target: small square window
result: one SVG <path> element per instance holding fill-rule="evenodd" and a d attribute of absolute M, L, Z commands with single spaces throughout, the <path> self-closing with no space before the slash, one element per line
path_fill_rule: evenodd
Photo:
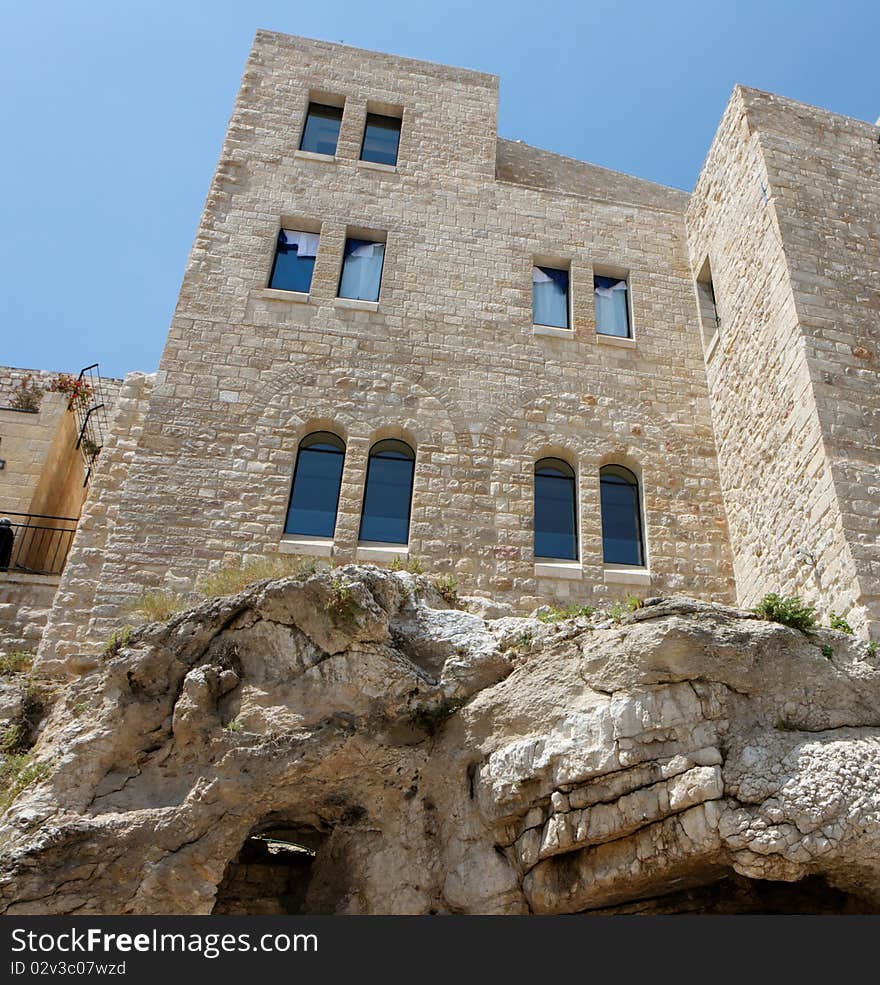
<path fill-rule="evenodd" d="M 336 152 L 343 111 L 340 107 L 310 102 L 300 145 L 300 150 L 315 153 L 333 156 Z"/>
<path fill-rule="evenodd" d="M 393 166 L 397 164 L 401 124 L 401 119 L 368 112 L 366 119 L 366 123 L 361 153 L 361 160 Z"/>
<path fill-rule="evenodd" d="M 384 259 L 385 243 L 348 237 L 345 244 L 343 263 L 338 292 L 338 297 L 375 302 L 378 301 Z"/>
<path fill-rule="evenodd" d="M 599 334 L 623 338 L 631 338 L 631 332 L 629 316 L 628 287 L 626 279 L 594 275 L 594 286 L 596 329 Z"/>
<path fill-rule="evenodd" d="M 309 293 L 320 239 L 319 234 L 286 229 L 280 229 L 278 237 L 274 261 L 269 283 L 269 288 L 304 293 Z"/>
<path fill-rule="evenodd" d="M 569 325 L 569 270 L 535 265 L 533 269 L 533 324 L 568 329 Z"/>

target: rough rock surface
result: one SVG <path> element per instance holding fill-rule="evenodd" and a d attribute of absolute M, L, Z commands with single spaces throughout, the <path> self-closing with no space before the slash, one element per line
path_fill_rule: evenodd
<path fill-rule="evenodd" d="M 344 567 L 310 577 L 264 583 L 140 630 L 122 652 L 88 665 L 63 689 L 30 754 L 46 771 L 19 795 L 3 818 L 0 911 L 14 913 L 204 913 L 219 912 L 472 913 L 673 912 L 873 912 L 880 908 L 880 675 L 863 642 L 826 630 L 809 636 L 738 611 L 685 599 L 654 600 L 616 625 L 598 630 L 582 619 L 554 624 L 448 609 L 424 578 L 370 567 Z"/>

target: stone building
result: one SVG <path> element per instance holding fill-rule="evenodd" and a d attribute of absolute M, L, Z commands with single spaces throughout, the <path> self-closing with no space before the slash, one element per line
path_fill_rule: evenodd
<path fill-rule="evenodd" d="M 692 195 L 497 137 L 497 79 L 490 75 L 263 31 L 256 35 L 195 239 L 158 374 L 127 377 L 42 642 L 42 660 L 61 659 L 98 643 L 142 593 L 160 588 L 185 593 L 210 569 L 278 553 L 345 561 L 418 563 L 433 575 L 453 574 L 463 592 L 505 598 L 522 611 L 544 602 L 583 603 L 674 592 L 750 606 L 767 591 L 790 592 L 845 616 L 863 634 L 880 625 L 880 391 L 878 387 L 880 184 L 877 127 L 737 86 Z"/>

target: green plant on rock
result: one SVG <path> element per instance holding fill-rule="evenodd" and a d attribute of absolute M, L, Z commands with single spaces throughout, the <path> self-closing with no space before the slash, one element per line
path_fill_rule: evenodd
<path fill-rule="evenodd" d="M 243 726 L 241 722 L 236 719 L 232 719 L 224 727 L 227 731 L 234 732 L 240 732 L 243 730 Z"/>
<path fill-rule="evenodd" d="M 623 603 L 618 601 L 613 603 L 608 610 L 608 615 L 614 622 L 619 624 L 628 610 Z"/>
<path fill-rule="evenodd" d="M 24 375 L 17 385 L 13 389 L 8 406 L 17 410 L 38 411 L 45 392 L 44 387 L 35 380 L 32 374 L 28 373 Z"/>
<path fill-rule="evenodd" d="M 445 602 L 453 608 L 458 606 L 460 601 L 458 593 L 458 583 L 456 578 L 452 574 L 442 576 L 434 580 L 433 585 Z"/>
<path fill-rule="evenodd" d="M 767 593 L 753 610 L 759 618 L 777 623 L 806 632 L 815 628 L 817 620 L 816 611 L 812 606 L 805 605 L 799 597 L 795 596 L 782 597 L 776 593 Z"/>
<path fill-rule="evenodd" d="M 309 558 L 297 558 L 284 555 L 273 556 L 225 566 L 209 573 L 202 578 L 197 587 L 197 592 L 206 598 L 238 594 L 250 585 L 263 581 L 292 577 L 303 581 L 316 573 L 318 569 L 317 561 Z"/>
<path fill-rule="evenodd" d="M 824 656 L 829 659 L 833 658 L 834 654 L 833 647 L 829 644 L 825 644 L 821 646 L 821 651 Z"/>
<path fill-rule="evenodd" d="M 798 724 L 786 719 L 782 719 L 775 723 L 774 728 L 779 731 L 786 732 L 795 732 L 800 730 L 800 726 Z"/>
<path fill-rule="evenodd" d="M 50 761 L 34 761 L 31 753 L 8 755 L 0 766 L 0 813 L 4 813 L 22 791 L 46 777 L 51 771 L 52 765 Z"/>
<path fill-rule="evenodd" d="M 631 595 L 626 598 L 626 608 L 632 613 L 645 606 L 643 600 L 636 596 Z"/>
<path fill-rule="evenodd" d="M 6 654 L 0 654 L 0 676 L 9 676 L 26 673 L 30 670 L 33 658 L 33 654 L 22 650 L 16 650 Z"/>
<path fill-rule="evenodd" d="M 324 607 L 337 623 L 350 625 L 356 621 L 356 617 L 361 608 L 356 599 L 351 585 L 345 583 L 341 577 L 334 577 L 331 582 L 330 593 Z"/>
<path fill-rule="evenodd" d="M 141 618 L 148 622 L 162 622 L 166 621 L 186 607 L 186 599 L 181 595 L 163 590 L 155 590 L 146 593 L 139 598 L 131 608 L 132 614 Z"/>
<path fill-rule="evenodd" d="M 121 650 L 127 648 L 131 643 L 133 633 L 133 629 L 129 624 L 113 631 L 108 638 L 104 647 L 104 655 L 109 658 L 118 655 Z"/>
<path fill-rule="evenodd" d="M 873 640 L 868 642 L 867 647 L 867 652 L 868 656 L 872 658 L 876 657 L 880 648 L 880 644 L 877 640 Z"/>
<path fill-rule="evenodd" d="M 595 612 L 594 606 L 571 604 L 564 607 L 550 607 L 547 611 L 539 612 L 537 618 L 544 623 L 551 624 L 570 619 L 581 618 L 590 618 Z"/>
<path fill-rule="evenodd" d="M 832 610 L 829 614 L 829 624 L 831 629 L 844 633 L 848 635 L 853 635 L 854 631 L 852 627 L 847 621 L 846 619 L 836 613 Z"/>

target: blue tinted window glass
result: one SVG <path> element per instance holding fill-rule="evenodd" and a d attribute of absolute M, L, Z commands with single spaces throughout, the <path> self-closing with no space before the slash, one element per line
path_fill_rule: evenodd
<path fill-rule="evenodd" d="M 314 103 L 310 103 L 300 145 L 300 150 L 335 156 L 342 117 L 342 108 Z"/>
<path fill-rule="evenodd" d="M 338 297 L 370 301 L 378 301 L 384 258 L 385 244 L 350 238 L 345 243 L 343 264 L 338 293 Z"/>
<path fill-rule="evenodd" d="M 603 555 L 605 563 L 612 563 L 642 566 L 644 562 L 638 485 L 634 475 L 619 467 L 613 467 L 614 472 L 603 468 L 600 481 L 603 542 Z"/>
<path fill-rule="evenodd" d="M 304 447 L 308 439 L 304 439 L 298 453 L 294 479 L 285 529 L 285 533 L 326 537 L 332 537 L 334 533 L 345 452 L 328 443 L 320 442 Z"/>
<path fill-rule="evenodd" d="M 550 464 L 554 460 L 544 460 L 536 465 L 534 495 L 534 553 L 536 557 L 577 560 L 577 535 L 575 481 L 572 470 L 564 463 Z"/>
<path fill-rule="evenodd" d="M 401 124 L 400 119 L 374 114 L 367 114 L 366 124 L 361 154 L 362 160 L 394 166 L 397 162 Z"/>
<path fill-rule="evenodd" d="M 309 293 L 316 258 L 318 235 L 297 233 L 282 229 L 279 234 L 275 258 L 269 283 L 270 288 L 275 289 Z"/>
<path fill-rule="evenodd" d="M 597 333 L 625 338 L 630 336 L 627 281 L 622 279 L 595 275 L 594 280 L 595 314 Z"/>
<path fill-rule="evenodd" d="M 407 544 L 408 537 L 414 468 L 414 459 L 411 450 L 401 442 L 381 442 L 370 454 L 359 538 L 363 541 L 374 541 L 399 544 Z"/>
<path fill-rule="evenodd" d="M 565 270 L 535 266 L 533 270 L 533 324 L 564 328 L 569 328 L 569 304 L 568 300 L 569 284 L 569 272 Z"/>

